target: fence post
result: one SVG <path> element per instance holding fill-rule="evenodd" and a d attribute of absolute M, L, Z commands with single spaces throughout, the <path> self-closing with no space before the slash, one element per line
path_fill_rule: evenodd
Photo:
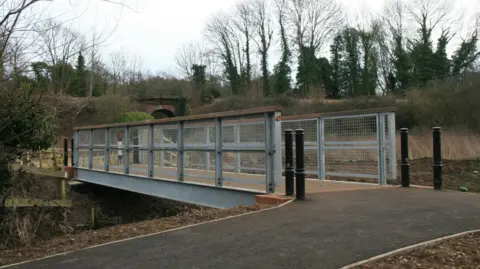
<path fill-rule="evenodd" d="M 285 185 L 286 195 L 291 197 L 294 193 L 294 176 L 293 155 L 293 130 L 289 129 L 288 129 L 284 131 L 285 137 Z"/>
<path fill-rule="evenodd" d="M 296 177 L 296 198 L 299 200 L 305 200 L 305 180 L 304 157 L 304 129 L 295 129 L 295 137 L 296 159 L 296 169 L 295 173 Z"/>
<path fill-rule="evenodd" d="M 123 152 L 124 158 L 123 156 L 124 168 L 124 174 L 129 174 L 129 158 L 130 160 L 129 151 L 130 153 L 129 144 L 130 140 L 129 127 L 127 126 L 124 127 L 124 131 L 123 140 L 124 140 L 123 147 Z"/>
<path fill-rule="evenodd" d="M 235 124 L 234 127 L 234 143 L 238 145 L 240 145 L 241 140 L 240 135 L 240 126 L 239 124 Z M 241 156 L 240 152 L 236 152 L 235 155 L 235 173 L 241 173 Z"/>
<path fill-rule="evenodd" d="M 67 167 L 68 165 L 68 140 L 66 137 L 64 140 L 64 150 L 63 159 L 64 167 Z"/>
<path fill-rule="evenodd" d="M 386 170 L 385 159 L 386 161 L 385 154 L 384 140 L 385 136 L 385 119 L 384 114 L 380 113 L 379 112 L 376 116 L 377 126 L 377 141 L 378 147 L 377 151 L 378 159 L 378 184 L 381 185 L 385 185 L 386 183 Z"/>
<path fill-rule="evenodd" d="M 215 161 L 215 170 L 216 186 L 218 187 L 222 187 L 223 185 L 223 153 L 222 148 L 223 136 L 222 119 L 220 118 L 216 118 L 215 125 Z"/>
<path fill-rule="evenodd" d="M 400 131 L 401 137 L 401 177 L 402 187 L 409 187 L 410 185 L 409 168 L 409 159 L 408 138 L 408 129 L 403 127 Z"/>
<path fill-rule="evenodd" d="M 148 150 L 148 168 L 149 174 L 148 172 L 148 177 L 152 178 L 154 175 L 154 150 L 153 152 L 154 144 L 154 129 L 153 124 L 149 124 L 148 127 L 148 146 L 147 144 Z"/>
<path fill-rule="evenodd" d="M 104 165 L 104 169 L 105 171 L 109 171 L 110 155 L 110 128 L 106 128 L 105 131 L 105 142 Z"/>
<path fill-rule="evenodd" d="M 177 127 L 177 176 L 177 180 L 181 182 L 185 181 L 184 180 L 184 122 L 182 121 L 183 122 L 178 122 Z"/>
<path fill-rule="evenodd" d="M 208 125 L 204 127 L 205 145 L 206 148 L 209 149 L 210 141 L 210 125 L 209 127 Z M 205 152 L 205 170 L 208 171 L 210 170 L 210 152 L 211 151 L 207 150 Z"/>
<path fill-rule="evenodd" d="M 88 165 L 89 169 L 93 169 L 93 153 L 94 141 L 93 137 L 94 133 L 93 129 L 90 129 L 89 134 L 89 139 L 90 137 L 89 144 L 89 148 Z"/>
<path fill-rule="evenodd" d="M 434 127 L 433 130 L 433 162 L 434 184 L 434 189 L 436 190 L 440 190 L 443 188 L 442 179 L 442 164 L 441 143 L 441 127 Z"/>
<path fill-rule="evenodd" d="M 389 171 L 390 179 L 397 181 L 397 165 L 396 144 L 396 128 L 395 113 L 388 113 L 387 115 L 388 123 L 389 155 Z"/>
<path fill-rule="evenodd" d="M 323 180 L 325 179 L 325 173 L 326 169 L 325 164 L 325 154 L 324 133 L 324 119 L 322 118 L 318 118 L 317 121 L 317 159 L 318 179 Z"/>

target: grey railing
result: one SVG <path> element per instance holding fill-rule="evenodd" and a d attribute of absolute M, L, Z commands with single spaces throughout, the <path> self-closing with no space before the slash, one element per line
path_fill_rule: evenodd
<path fill-rule="evenodd" d="M 275 192 L 275 186 L 282 182 L 280 109 L 273 107 L 248 110 L 174 118 L 125 124 L 116 124 L 80 127 L 75 129 L 74 135 L 75 145 L 74 163 L 76 169 L 98 170 L 111 173 L 118 173 L 164 180 L 173 180 L 186 183 L 210 185 L 220 187 L 254 190 L 269 193 Z"/>
<path fill-rule="evenodd" d="M 384 185 L 389 180 L 397 179 L 396 155 L 395 108 L 374 109 L 292 116 L 282 117 L 282 130 L 301 128 L 305 130 L 305 166 L 307 175 L 321 179 L 325 179 L 329 177 L 333 179 L 370 179 L 379 184 Z"/>

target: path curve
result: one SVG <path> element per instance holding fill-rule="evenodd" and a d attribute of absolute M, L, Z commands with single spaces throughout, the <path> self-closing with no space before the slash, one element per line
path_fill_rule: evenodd
<path fill-rule="evenodd" d="M 387 188 L 384 189 L 326 193 L 310 195 L 308 201 L 297 201 L 277 209 L 212 223 L 84 250 L 10 267 L 12 269 L 34 269 L 38 268 L 61 269 L 65 268 L 76 269 L 94 268 L 98 269 L 139 268 L 147 269 L 166 268 L 260 268 L 264 269 L 277 268 L 313 268 L 334 269 L 406 246 L 464 231 L 480 229 L 480 195 L 451 192 L 438 192 L 427 189 L 408 188 Z"/>

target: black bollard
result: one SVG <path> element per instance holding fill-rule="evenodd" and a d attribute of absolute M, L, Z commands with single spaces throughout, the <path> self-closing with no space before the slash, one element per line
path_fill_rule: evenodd
<path fill-rule="evenodd" d="M 434 127 L 433 130 L 433 162 L 434 184 L 434 189 L 437 190 L 441 190 L 443 186 L 442 181 L 442 164 L 441 143 L 441 128 L 439 127 Z"/>
<path fill-rule="evenodd" d="M 409 161 L 408 156 L 409 158 L 408 141 L 408 129 L 403 127 L 400 131 L 401 137 L 401 175 L 402 187 L 408 187 L 410 186 L 409 167 Z"/>
<path fill-rule="evenodd" d="M 301 200 L 305 200 L 305 180 L 304 157 L 304 129 L 295 129 L 295 136 L 296 158 L 296 173 L 295 171 L 296 178 L 296 199 Z"/>
<path fill-rule="evenodd" d="M 284 131 L 285 137 L 285 185 L 286 195 L 291 197 L 294 193 L 294 175 L 293 154 L 293 130 L 289 129 L 288 129 Z"/>
<path fill-rule="evenodd" d="M 64 167 L 68 166 L 68 140 L 66 137 L 64 140 L 64 154 L 63 159 L 64 163 Z"/>
<path fill-rule="evenodd" d="M 72 136 L 71 141 L 71 165 L 72 167 L 75 166 L 74 161 L 74 139 Z"/>

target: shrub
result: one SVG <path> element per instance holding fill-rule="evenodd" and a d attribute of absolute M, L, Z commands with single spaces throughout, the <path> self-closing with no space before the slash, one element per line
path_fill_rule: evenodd
<path fill-rule="evenodd" d="M 134 112 L 128 112 L 121 115 L 116 121 L 117 123 L 130 122 L 135 122 L 140 121 L 151 120 L 155 119 L 150 115 L 144 112 L 140 112 L 136 111 Z"/>

